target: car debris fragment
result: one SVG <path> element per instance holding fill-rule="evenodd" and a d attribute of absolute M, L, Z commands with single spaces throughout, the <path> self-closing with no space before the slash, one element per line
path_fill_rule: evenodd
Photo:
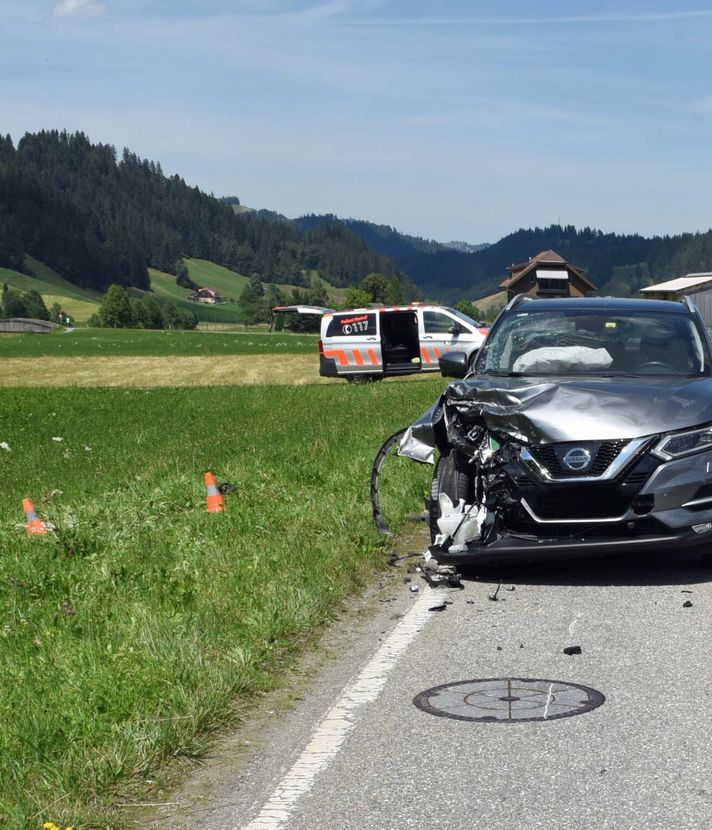
<path fill-rule="evenodd" d="M 488 594 L 488 600 L 495 602 L 499 601 L 498 595 L 501 588 L 501 584 L 499 584 L 494 592 L 495 593 Z"/>
<path fill-rule="evenodd" d="M 574 655 L 578 655 L 582 653 L 582 649 L 580 645 L 576 644 L 571 644 L 573 645 L 568 645 L 563 649 L 563 653 L 570 656 Z"/>
<path fill-rule="evenodd" d="M 686 608 L 693 607 L 693 603 L 689 600 L 688 600 L 683 603 L 683 607 Z"/>

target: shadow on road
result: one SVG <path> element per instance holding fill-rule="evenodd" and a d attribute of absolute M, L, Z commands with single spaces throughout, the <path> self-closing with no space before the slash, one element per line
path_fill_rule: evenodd
<path fill-rule="evenodd" d="M 702 564 L 699 552 L 663 552 L 596 557 L 526 563 L 486 564 L 467 566 L 463 565 L 460 569 L 464 580 L 495 584 L 504 583 L 559 585 L 623 586 L 628 585 L 686 585 L 712 582 L 712 563 Z"/>

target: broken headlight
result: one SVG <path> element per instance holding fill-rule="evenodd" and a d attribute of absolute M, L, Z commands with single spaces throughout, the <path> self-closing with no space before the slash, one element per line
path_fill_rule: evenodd
<path fill-rule="evenodd" d="M 664 460 L 670 460 L 705 450 L 712 449 L 712 425 L 703 428 L 684 432 L 670 433 L 662 437 L 654 447 L 651 453 Z"/>

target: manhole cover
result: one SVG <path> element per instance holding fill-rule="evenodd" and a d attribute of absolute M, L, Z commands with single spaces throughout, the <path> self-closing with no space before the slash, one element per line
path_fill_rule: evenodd
<path fill-rule="evenodd" d="M 419 693 L 413 701 L 417 707 L 428 713 L 457 720 L 500 723 L 546 721 L 582 714 L 598 707 L 605 701 L 604 695 L 594 689 L 582 685 L 551 680 L 518 678 L 493 678 L 461 681 L 435 687 Z"/>

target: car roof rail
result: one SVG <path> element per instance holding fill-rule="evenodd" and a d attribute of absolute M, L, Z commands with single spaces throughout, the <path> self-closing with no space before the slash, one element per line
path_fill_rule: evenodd
<path fill-rule="evenodd" d="M 505 308 L 505 311 L 509 311 L 528 301 L 532 301 L 534 298 L 529 295 L 525 294 L 517 294 L 508 304 Z"/>
<path fill-rule="evenodd" d="M 680 302 L 684 305 L 689 312 L 694 314 L 696 312 L 696 308 L 691 298 L 687 295 L 682 295 L 680 298 Z"/>

